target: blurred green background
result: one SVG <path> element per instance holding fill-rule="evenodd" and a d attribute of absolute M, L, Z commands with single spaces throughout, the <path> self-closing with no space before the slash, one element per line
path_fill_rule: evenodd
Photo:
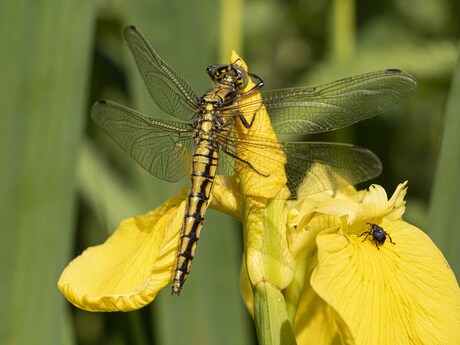
<path fill-rule="evenodd" d="M 238 277 L 242 250 L 241 233 L 238 223 L 224 215 L 209 210 L 193 272 L 180 298 L 171 297 L 168 288 L 149 306 L 137 312 L 104 314 L 79 311 L 66 301 L 55 286 L 60 274 L 70 260 L 89 246 L 103 242 L 122 218 L 149 211 L 187 183 L 170 184 L 151 177 L 92 124 L 89 117 L 91 104 L 101 98 L 111 99 L 149 114 L 160 114 L 151 101 L 122 39 L 122 30 L 128 23 L 138 26 L 163 58 L 189 81 L 200 96 L 211 83 L 204 70 L 207 65 L 227 62 L 231 48 L 235 48 L 247 61 L 252 71 L 264 79 L 266 89 L 321 83 L 360 73 L 387 68 L 400 68 L 415 74 L 421 86 L 416 95 L 384 114 L 340 131 L 323 135 L 319 139 L 355 143 L 373 150 L 383 161 L 384 173 L 373 182 L 382 184 L 390 195 L 398 183 L 409 179 L 406 219 L 427 232 L 445 255 L 458 277 L 460 270 L 460 186 L 460 69 L 457 64 L 460 14 L 460 3 L 456 0 L 394 0 L 376 1 L 328 0 L 248 1 L 70 0 L 3 0 L 0 4 L 0 169 L 0 344 L 256 344 L 253 326 L 239 295 Z"/>

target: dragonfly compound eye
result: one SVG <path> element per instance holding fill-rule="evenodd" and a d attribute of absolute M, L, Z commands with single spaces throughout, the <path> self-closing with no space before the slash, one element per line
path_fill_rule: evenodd
<path fill-rule="evenodd" d="M 242 89 L 244 89 L 248 84 L 248 74 L 242 67 L 235 65 L 233 65 L 233 68 L 236 73 L 236 80 L 235 80 L 237 88 Z"/>

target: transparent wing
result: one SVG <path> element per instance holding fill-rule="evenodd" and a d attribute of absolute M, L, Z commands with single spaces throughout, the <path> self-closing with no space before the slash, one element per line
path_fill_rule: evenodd
<path fill-rule="evenodd" d="M 152 98 L 155 102 L 162 110 L 171 115 L 181 119 L 189 120 L 193 117 L 196 107 L 198 99 L 189 84 L 173 69 L 163 61 L 148 42 L 140 31 L 134 26 L 127 26 L 124 32 L 126 41 L 133 55 L 142 77 Z"/>
<path fill-rule="evenodd" d="M 417 82 L 414 76 L 404 71 L 392 69 L 374 72 L 344 79 L 316 87 L 305 87 L 284 89 L 262 92 L 263 101 L 270 116 L 273 127 L 278 134 L 308 134 L 335 130 L 373 116 L 389 108 L 415 92 L 417 88 Z"/>
<path fill-rule="evenodd" d="M 193 147 L 193 142 L 190 131 L 190 126 L 184 123 L 154 119 L 116 103 L 108 101 L 100 101 L 92 107 L 91 115 L 96 124 L 102 129 L 141 166 L 153 175 L 161 179 L 173 182 L 179 180 L 189 172 L 191 165 L 191 155 Z"/>
<path fill-rule="evenodd" d="M 381 162 L 375 154 L 369 150 L 353 145 L 322 142 L 293 142 L 289 143 L 285 143 L 283 147 L 287 157 L 286 172 L 288 179 L 287 185 L 291 192 L 291 198 L 293 199 L 323 191 L 339 189 L 351 185 L 355 185 L 373 178 L 379 175 L 382 170 Z"/>
<path fill-rule="evenodd" d="M 230 138 L 226 140 L 226 148 L 221 155 L 219 163 L 219 174 L 231 176 L 234 172 L 234 159 L 240 159 L 241 151 L 249 151 L 252 155 L 250 161 L 242 161 L 245 167 L 260 175 L 261 179 L 254 179 L 260 183 L 264 184 L 263 176 L 284 180 L 283 172 L 274 171 L 273 167 L 279 162 L 284 162 L 287 157 L 285 172 L 288 178 L 287 185 L 291 192 L 290 198 L 293 199 L 328 190 L 333 190 L 360 183 L 378 176 L 382 169 L 381 163 L 377 156 L 369 150 L 353 145 L 322 142 L 272 142 L 254 137 L 249 141 L 238 140 Z M 252 190 L 261 190 L 262 186 L 253 186 Z"/>

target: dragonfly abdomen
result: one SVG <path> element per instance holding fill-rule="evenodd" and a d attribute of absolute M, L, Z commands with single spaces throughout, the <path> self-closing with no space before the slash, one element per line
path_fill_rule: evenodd
<path fill-rule="evenodd" d="M 178 251 L 174 276 L 172 287 L 172 293 L 180 294 L 181 290 L 190 271 L 196 248 L 199 239 L 204 217 L 208 204 L 217 167 L 218 159 L 218 149 L 215 143 L 207 139 L 200 139 L 197 144 L 194 152 L 192 164 L 191 183 L 183 223 Z"/>

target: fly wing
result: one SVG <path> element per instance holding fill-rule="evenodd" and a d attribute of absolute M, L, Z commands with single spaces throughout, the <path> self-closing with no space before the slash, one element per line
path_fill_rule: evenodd
<path fill-rule="evenodd" d="M 191 154 L 193 143 L 189 125 L 178 122 L 160 120 L 149 117 L 119 104 L 104 100 L 96 103 L 92 108 L 91 115 L 95 123 L 102 129 L 143 168 L 153 175 L 161 179 L 173 182 L 180 180 L 191 166 Z"/>
<path fill-rule="evenodd" d="M 404 71 L 392 69 L 369 73 L 336 81 L 316 87 L 305 87 L 284 89 L 262 92 L 263 101 L 270 116 L 273 127 L 278 134 L 306 134 L 330 131 L 338 129 L 379 114 L 415 92 L 417 88 L 417 82 L 414 76 Z"/>
<path fill-rule="evenodd" d="M 189 120 L 193 117 L 196 107 L 198 99 L 189 84 L 173 69 L 162 60 L 143 35 L 135 26 L 127 26 L 124 32 L 125 39 L 133 55 L 142 77 L 152 98 L 159 107 L 167 113 L 180 119 Z"/>

